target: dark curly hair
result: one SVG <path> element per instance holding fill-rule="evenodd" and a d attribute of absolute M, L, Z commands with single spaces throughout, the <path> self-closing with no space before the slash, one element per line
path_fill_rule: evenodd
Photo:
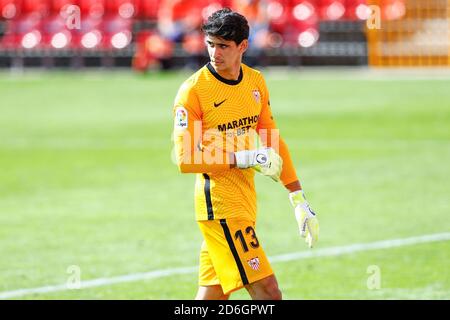
<path fill-rule="evenodd" d="M 225 40 L 232 41 L 239 45 L 244 39 L 248 39 L 249 35 L 249 27 L 247 19 L 242 15 L 227 8 L 223 8 L 213 13 L 202 26 L 202 30 L 206 35 L 214 37 L 219 37 Z"/>

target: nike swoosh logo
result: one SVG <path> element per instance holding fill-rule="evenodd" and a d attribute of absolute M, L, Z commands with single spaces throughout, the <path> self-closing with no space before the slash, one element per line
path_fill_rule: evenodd
<path fill-rule="evenodd" d="M 223 100 L 222 102 L 218 103 L 215 103 L 214 101 L 214 107 L 218 108 L 216 107 L 218 107 L 226 101 L 228 99 Z"/>

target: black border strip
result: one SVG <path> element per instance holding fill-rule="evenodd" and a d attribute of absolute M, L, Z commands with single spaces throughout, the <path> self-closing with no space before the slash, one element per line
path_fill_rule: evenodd
<path fill-rule="evenodd" d="M 230 231 L 226 222 L 226 219 L 220 219 L 220 221 L 222 228 L 223 228 L 226 239 L 231 250 L 236 263 L 243 283 L 245 285 L 249 284 L 248 279 L 246 275 L 245 270 L 240 259 L 237 251 L 232 238 L 231 235 Z"/>
<path fill-rule="evenodd" d="M 211 197 L 210 186 L 210 178 L 207 174 L 203 174 L 203 176 L 205 180 L 205 184 L 204 188 L 206 203 L 207 208 L 208 220 L 214 220 L 214 215 Z"/>
<path fill-rule="evenodd" d="M 354 296 L 344 293 L 344 296 L 338 296 L 332 292 L 324 296 L 312 295 L 310 299 L 325 299 L 323 300 L 298 300 L 294 300 L 274 301 L 257 301 L 241 300 L 215 301 L 183 300 L 179 298 L 175 300 L 177 296 L 181 296 L 180 292 L 176 292 L 171 300 L 151 300 L 139 298 L 139 294 L 131 293 L 129 300 L 118 300 L 113 297 L 108 300 L 0 300 L 0 306 L 3 313 L 8 314 L 8 309 L 13 314 L 30 318 L 39 314 L 50 319 L 58 318 L 49 316 L 50 312 L 56 315 L 56 311 L 70 310 L 72 315 L 80 319 L 86 316 L 86 308 L 89 308 L 89 314 L 102 318 L 109 315 L 122 318 L 138 318 L 150 310 L 158 315 L 158 319 L 165 319 L 176 320 L 200 318 L 200 315 L 184 314 L 183 310 L 194 307 L 208 309 L 202 317 L 204 319 L 246 320 L 253 319 L 287 319 L 292 318 L 302 310 L 301 315 L 305 318 L 323 318 L 328 315 L 327 311 L 332 310 L 334 315 L 349 318 L 349 310 L 370 310 L 370 314 L 379 319 L 389 314 L 400 313 L 408 320 L 418 316 L 425 319 L 431 309 L 438 314 L 446 314 L 448 310 L 448 300 L 422 300 L 417 295 L 418 300 L 347 300 Z M 81 290 L 73 296 L 85 296 Z M 260 306 L 255 310 L 249 306 Z M 38 295 L 32 297 L 36 299 L 42 297 Z M 250 309 L 254 312 L 244 312 Z M 330 300 L 334 297 L 339 300 Z M 222 308 L 224 312 L 219 315 Z"/>
<path fill-rule="evenodd" d="M 231 85 L 236 85 L 240 83 L 242 81 L 243 77 L 243 71 L 241 66 L 240 71 L 240 72 L 239 76 L 237 80 L 234 80 L 226 79 L 219 75 L 210 62 L 206 65 L 208 69 L 216 79 L 226 84 Z"/>

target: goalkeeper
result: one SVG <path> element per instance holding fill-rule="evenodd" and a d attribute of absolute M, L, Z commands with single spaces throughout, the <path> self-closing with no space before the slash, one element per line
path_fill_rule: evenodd
<path fill-rule="evenodd" d="M 262 74 L 242 63 L 242 57 L 248 46 L 249 27 L 245 17 L 228 9 L 221 9 L 210 16 L 203 26 L 210 62 L 196 72 L 182 84 L 175 99 L 173 111 L 175 151 L 178 168 L 183 173 L 196 173 L 195 202 L 196 219 L 204 239 L 200 249 L 199 266 L 199 286 L 196 299 L 228 299 L 231 292 L 245 287 L 252 299 L 282 299 L 276 278 L 256 233 L 256 194 L 254 182 L 255 171 L 282 183 L 287 189 L 300 232 L 311 248 L 317 240 L 319 228 L 317 218 L 305 199 L 286 145 L 279 135 L 271 110 L 268 91 Z"/>

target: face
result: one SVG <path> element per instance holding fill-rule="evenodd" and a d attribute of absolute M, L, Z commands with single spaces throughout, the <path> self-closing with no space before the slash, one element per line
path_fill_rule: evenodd
<path fill-rule="evenodd" d="M 215 70 L 225 72 L 231 70 L 237 66 L 240 66 L 243 54 L 246 50 L 248 46 L 248 40 L 244 40 L 238 45 L 233 41 L 229 41 L 218 37 L 206 36 L 206 42 L 211 63 Z"/>

